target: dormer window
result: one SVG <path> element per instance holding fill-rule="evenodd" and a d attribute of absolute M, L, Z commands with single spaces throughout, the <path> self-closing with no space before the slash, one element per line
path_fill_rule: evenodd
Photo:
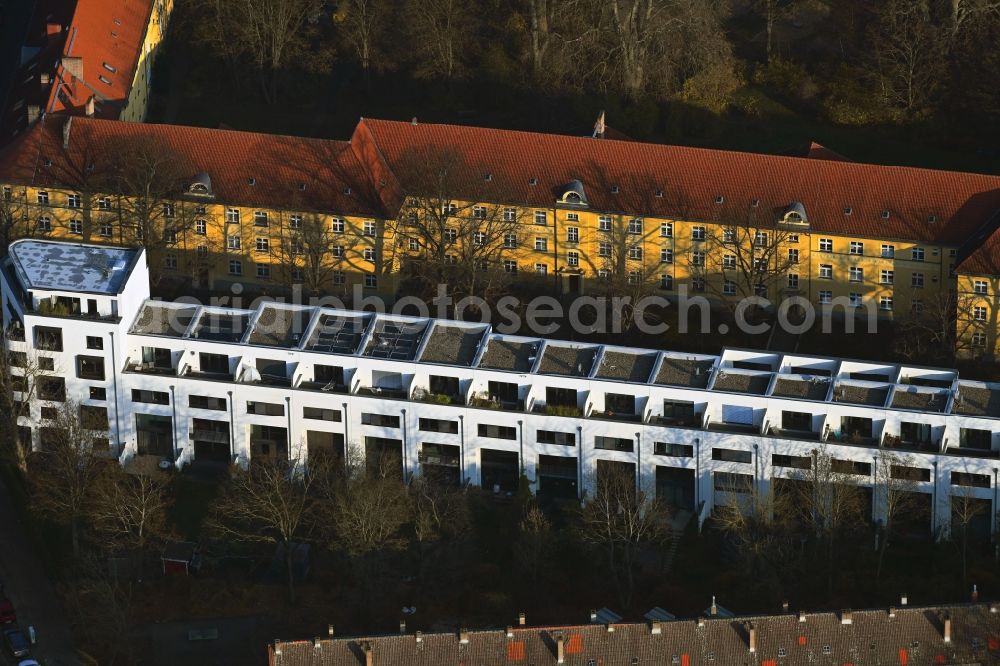
<path fill-rule="evenodd" d="M 210 176 L 205 172 L 199 172 L 194 178 L 187 188 L 188 194 L 205 197 L 213 196 Z"/>
<path fill-rule="evenodd" d="M 616 194 L 620 193 L 620 186 L 614 184 L 611 188 L 611 193 Z"/>
<path fill-rule="evenodd" d="M 750 204 L 752 208 L 758 208 L 760 204 L 760 200 L 756 198 L 752 199 L 751 204 Z"/>
<path fill-rule="evenodd" d="M 530 177 L 528 183 L 529 181 L 529 185 L 533 185 L 531 186 L 537 185 L 538 181 L 537 178 L 533 177 Z"/>
<path fill-rule="evenodd" d="M 845 207 L 843 211 L 843 212 L 845 216 L 850 216 L 854 210 L 850 207 Z"/>
<path fill-rule="evenodd" d="M 351 196 L 352 191 L 350 187 L 345 187 L 343 191 L 344 194 L 349 196 L 350 194 Z"/>
<path fill-rule="evenodd" d="M 256 180 L 254 177 L 250 177 L 249 179 L 248 177 L 248 183 L 250 186 L 254 186 L 256 184 Z"/>
<path fill-rule="evenodd" d="M 493 177 L 491 173 L 486 173 L 483 178 L 485 179 L 483 180 L 488 182 L 491 181 Z"/>
<path fill-rule="evenodd" d="M 883 210 L 881 214 L 881 218 L 887 220 L 890 218 L 890 212 L 887 208 L 886 210 Z"/>
<path fill-rule="evenodd" d="M 928 223 L 931 224 L 935 224 L 937 220 L 936 216 L 931 214 L 928 218 Z"/>
<path fill-rule="evenodd" d="M 576 206 L 584 206 L 588 205 L 587 199 L 583 183 L 579 180 L 573 180 L 564 186 L 562 193 L 556 203 L 559 203 Z"/>
<path fill-rule="evenodd" d="M 805 208 L 801 202 L 795 201 L 790 204 L 785 210 L 782 221 L 787 224 L 794 224 L 801 225 L 808 224 L 808 219 Z"/>
<path fill-rule="evenodd" d="M 716 195 L 714 202 L 717 204 L 723 204 L 725 199 L 724 200 L 724 196 L 720 195 L 718 195 L 717 197 Z"/>
<path fill-rule="evenodd" d="M 300 182 L 298 185 L 299 192 L 300 191 L 305 191 L 306 189 L 306 185 L 304 182 Z"/>
<path fill-rule="evenodd" d="M 664 195 L 664 191 L 661 189 L 659 189 L 655 191 L 655 196 L 658 198 L 662 198 Z"/>

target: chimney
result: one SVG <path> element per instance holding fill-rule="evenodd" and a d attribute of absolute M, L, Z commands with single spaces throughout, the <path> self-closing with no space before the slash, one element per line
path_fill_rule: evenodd
<path fill-rule="evenodd" d="M 902 606 L 906 606 L 908 602 L 908 597 L 906 593 L 901 594 L 900 605 Z"/>
<path fill-rule="evenodd" d="M 713 594 L 712 599 L 712 601 L 710 607 L 710 615 L 715 616 L 717 615 L 718 611 L 716 602 L 716 598 Z"/>
<path fill-rule="evenodd" d="M 891 618 L 895 618 L 896 614 L 896 609 L 893 607 L 889 607 L 888 612 L 888 617 Z"/>
<path fill-rule="evenodd" d="M 699 628 L 703 628 L 705 626 L 706 622 L 705 618 L 700 616 L 697 619 L 697 625 Z"/>
<path fill-rule="evenodd" d="M 652 622 L 650 626 L 650 631 L 651 635 L 658 635 L 662 634 L 662 624 L 659 622 Z"/>
<path fill-rule="evenodd" d="M 95 95 L 90 95 L 87 100 L 85 107 L 85 115 L 88 117 L 93 117 L 95 113 Z"/>
<path fill-rule="evenodd" d="M 399 625 L 399 633 L 401 634 L 405 634 L 406 632 L 406 624 L 405 620 L 400 620 Z"/>
<path fill-rule="evenodd" d="M 752 624 L 748 624 L 748 640 L 749 652 L 752 654 L 756 652 L 756 644 L 757 638 L 756 633 L 756 629 Z"/>
<path fill-rule="evenodd" d="M 994 614 L 998 613 L 999 610 L 1000 612 L 1000 605 L 999 607 L 997 603 L 991 603 L 989 607 L 989 609 L 990 613 Z"/>
<path fill-rule="evenodd" d="M 373 646 L 370 641 L 365 641 L 361 646 L 365 656 L 365 666 L 374 666 L 374 661 Z"/>
<path fill-rule="evenodd" d="M 800 610 L 798 616 L 799 622 L 802 623 L 806 622 L 806 614 L 804 610 Z"/>
<path fill-rule="evenodd" d="M 83 80 L 83 59 L 79 57 L 63 56 L 62 63 L 63 68 L 70 74 L 79 80 Z"/>
<path fill-rule="evenodd" d="M 978 594 L 977 585 L 974 584 L 972 589 L 971 598 L 972 603 L 977 603 L 979 595 Z"/>
<path fill-rule="evenodd" d="M 416 116 L 414 116 L 411 121 L 411 124 L 414 126 L 418 125 L 418 120 Z"/>
<path fill-rule="evenodd" d="M 328 626 L 328 637 L 333 638 L 334 636 L 334 627 L 331 623 Z"/>
<path fill-rule="evenodd" d="M 314 649 L 316 650 L 320 650 L 321 648 L 321 639 L 319 638 L 314 638 Z"/>
<path fill-rule="evenodd" d="M 851 625 L 853 620 L 852 618 L 852 614 L 850 610 L 843 610 L 841 613 L 841 625 Z"/>
<path fill-rule="evenodd" d="M 518 618 L 518 622 L 519 626 L 526 626 L 526 615 L 524 612 L 520 612 Z"/>
<path fill-rule="evenodd" d="M 71 116 L 65 120 L 62 130 L 63 140 L 63 148 L 68 150 L 69 146 L 71 133 L 71 128 L 73 117 Z"/>
<path fill-rule="evenodd" d="M 57 38 L 59 34 L 63 31 L 63 26 L 57 23 L 49 22 L 46 26 L 46 34 L 47 38 Z"/>
<path fill-rule="evenodd" d="M 789 611 L 789 604 L 788 600 L 786 600 L 782 602 L 782 613 L 787 614 Z"/>
<path fill-rule="evenodd" d="M 615 627 L 614 625 L 609 623 L 607 626 L 607 633 L 614 633 L 615 631 Z"/>
<path fill-rule="evenodd" d="M 514 637 L 513 628 L 512 626 L 508 626 L 506 630 L 506 636 L 508 639 L 512 639 Z"/>
<path fill-rule="evenodd" d="M 952 639 L 952 620 L 950 615 L 945 615 L 943 623 L 944 624 L 943 631 L 943 639 L 945 643 L 950 643 Z"/>
<path fill-rule="evenodd" d="M 27 105 L 26 113 L 27 119 L 28 124 L 31 124 L 38 120 L 41 111 L 39 106 L 35 105 Z"/>
<path fill-rule="evenodd" d="M 416 631 L 415 634 L 415 641 L 418 645 L 422 643 L 422 632 L 420 631 Z"/>
<path fill-rule="evenodd" d="M 561 664 L 565 663 L 565 642 L 563 634 L 560 632 L 555 635 L 557 652 L 557 663 Z"/>
<path fill-rule="evenodd" d="M 49 85 L 50 81 L 50 74 L 47 72 L 42 72 L 39 76 L 39 81 L 41 86 L 45 87 Z"/>
<path fill-rule="evenodd" d="M 590 615 L 590 619 L 591 623 L 596 623 L 597 619 L 597 614 L 596 610 L 592 609 L 591 608 Z"/>
<path fill-rule="evenodd" d="M 459 632 L 459 644 L 469 644 L 469 633 L 467 628 L 462 628 Z"/>

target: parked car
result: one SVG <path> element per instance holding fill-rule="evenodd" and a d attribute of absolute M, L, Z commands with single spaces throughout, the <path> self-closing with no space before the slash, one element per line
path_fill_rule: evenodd
<path fill-rule="evenodd" d="M 16 613 L 13 605 L 7 597 L 0 596 L 0 625 L 16 623 Z"/>
<path fill-rule="evenodd" d="M 34 659 L 27 659 L 18 662 L 18 666 L 41 666 L 40 662 Z"/>
<path fill-rule="evenodd" d="M 30 651 L 30 646 L 28 638 L 22 630 L 16 626 L 3 629 L 3 642 L 7 649 L 13 656 L 18 658 L 28 656 Z"/>

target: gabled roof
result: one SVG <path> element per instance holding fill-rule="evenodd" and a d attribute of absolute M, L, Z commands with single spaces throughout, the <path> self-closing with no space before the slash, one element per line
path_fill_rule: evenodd
<path fill-rule="evenodd" d="M 49 113 L 80 112 L 91 96 L 97 97 L 97 117 L 117 118 L 126 102 L 141 58 L 144 38 L 154 7 L 154 0 L 77 0 L 63 52 L 64 58 L 81 58 L 82 76 L 78 78 L 63 64 L 58 67 L 46 108 Z"/>
<path fill-rule="evenodd" d="M 958 245 L 1000 210 L 1000 176 L 783 156 L 450 125 L 361 119 L 351 143 L 370 147 L 361 158 L 393 176 L 404 173 L 408 154 L 446 146 L 461 152 L 467 167 L 466 181 L 470 192 L 491 194 L 493 201 L 550 208 L 566 183 L 576 179 L 584 183 L 591 209 L 629 214 L 715 220 L 725 213 L 745 216 L 753 200 L 759 200 L 760 211 L 780 211 L 796 200 L 808 210 L 811 231 Z M 407 183 L 396 183 L 400 191 L 407 191 Z M 483 182 L 482 173 L 492 174 L 489 182 Z"/>
<path fill-rule="evenodd" d="M 376 216 L 382 215 L 377 200 L 368 194 L 367 177 L 347 142 L 182 126 L 121 122 L 73 116 L 70 129 L 68 149 L 64 147 L 65 116 L 47 115 L 0 152 L 0 180 L 43 187 L 61 187 L 84 190 L 90 182 L 113 169 L 118 145 L 123 150 L 140 142 L 152 142 L 173 153 L 179 163 L 177 170 L 192 182 L 202 171 L 209 174 L 215 199 L 228 204 Z"/>

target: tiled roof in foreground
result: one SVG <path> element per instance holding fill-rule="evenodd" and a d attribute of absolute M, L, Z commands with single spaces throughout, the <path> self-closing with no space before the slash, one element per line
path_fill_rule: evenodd
<path fill-rule="evenodd" d="M 995 605 L 977 604 L 946 607 L 923 607 L 727 618 L 717 617 L 638 624 L 598 624 L 556 627 L 514 627 L 503 630 L 320 639 L 299 641 L 276 641 L 270 648 L 271 666 L 364 666 L 369 655 L 373 666 L 478 666 L 519 664 L 541 666 L 560 663 L 576 666 L 599 664 L 610 666 L 685 664 L 692 666 L 782 665 L 864 665 L 985 664 L 1000 661 L 1000 616 Z M 563 661 L 558 661 L 561 646 Z"/>

